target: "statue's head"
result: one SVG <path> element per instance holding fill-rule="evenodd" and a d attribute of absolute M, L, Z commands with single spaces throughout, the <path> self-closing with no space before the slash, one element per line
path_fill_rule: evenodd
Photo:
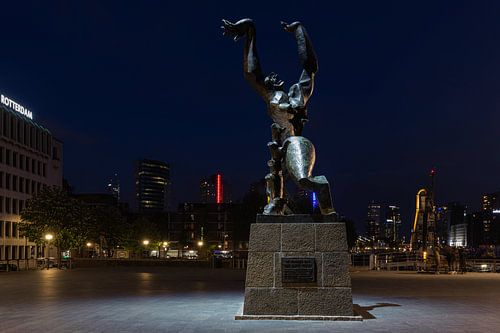
<path fill-rule="evenodd" d="M 283 90 L 284 82 L 285 81 L 280 80 L 278 74 L 277 74 L 273 72 L 271 73 L 265 77 L 264 83 L 267 89 L 276 91 L 277 90 Z"/>

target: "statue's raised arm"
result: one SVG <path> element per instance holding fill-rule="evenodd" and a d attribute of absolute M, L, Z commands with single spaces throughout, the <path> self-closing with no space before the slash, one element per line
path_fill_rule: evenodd
<path fill-rule="evenodd" d="M 245 77 L 252 86 L 264 99 L 268 100 L 268 95 L 265 83 L 265 79 L 261 68 L 256 45 L 256 33 L 254 24 L 252 20 L 247 18 L 234 23 L 224 19 L 222 21 L 223 25 L 221 27 L 223 30 L 223 34 L 230 37 L 237 41 L 243 37 L 246 37 L 244 49 L 244 59 L 243 64 Z"/>
<path fill-rule="evenodd" d="M 282 28 L 286 31 L 294 34 L 297 42 L 298 52 L 300 62 L 303 68 L 303 70 L 298 83 L 292 86 L 289 93 L 291 100 L 292 108 L 296 109 L 305 108 L 308 100 L 312 94 L 314 87 L 314 79 L 315 75 L 318 70 L 318 61 L 310 39 L 305 28 L 299 21 L 289 24 L 281 21 Z"/>

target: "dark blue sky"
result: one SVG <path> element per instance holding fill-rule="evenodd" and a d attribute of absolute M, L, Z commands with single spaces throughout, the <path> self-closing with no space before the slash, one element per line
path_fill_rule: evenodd
<path fill-rule="evenodd" d="M 264 70 L 278 72 L 288 85 L 298 79 L 300 72 L 294 39 L 280 29 L 279 20 L 301 20 L 308 29 L 318 55 L 320 67 L 315 92 L 309 104 L 310 121 L 303 133 L 315 143 L 318 156 L 316 174 L 325 174 L 331 180 L 337 211 L 354 218 L 361 225 L 368 201 L 373 200 L 402 206 L 405 225 L 410 225 L 416 190 L 427 183 L 427 172 L 434 165 L 438 168 L 437 195 L 440 203 L 459 199 L 477 209 L 481 193 L 500 189 L 500 112 L 500 4 L 494 1 L 463 2 L 327 2 L 299 1 L 227 2 L 107 1 L 74 1 L 30 2 L 17 1 L 2 4 L 2 50 L 0 70 L 0 91 L 33 110 L 35 121 L 45 125 L 65 143 L 65 175 L 78 191 L 102 191 L 108 178 L 116 171 L 120 174 L 125 196 L 130 199 L 133 188 L 133 161 L 142 156 L 171 162 L 174 194 L 177 201 L 198 199 L 198 179 L 219 170 L 232 182 L 236 199 L 245 191 L 250 183 L 265 175 L 270 122 L 263 103 L 244 81 L 241 67 L 242 45 L 220 36 L 220 19 L 253 18 L 257 24 L 258 46 Z"/>

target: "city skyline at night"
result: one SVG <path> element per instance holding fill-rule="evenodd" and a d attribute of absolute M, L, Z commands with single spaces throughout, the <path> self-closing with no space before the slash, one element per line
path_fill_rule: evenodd
<path fill-rule="evenodd" d="M 265 138 L 269 136 L 269 123 L 262 104 L 248 89 L 238 69 L 240 52 L 219 34 L 220 18 L 253 17 L 258 24 L 260 54 L 265 70 L 276 69 L 287 82 L 294 82 L 300 73 L 296 58 L 287 56 L 293 54 L 295 45 L 280 29 L 278 21 L 299 19 L 307 25 L 319 55 L 318 90 L 310 105 L 309 115 L 311 121 L 304 133 L 317 144 L 319 155 L 318 172 L 331 178 L 335 209 L 354 219 L 361 230 L 365 217 L 365 206 L 372 200 L 399 205 L 406 232 L 414 214 L 414 192 L 428 184 L 427 171 L 435 165 L 439 173 L 436 179 L 436 201 L 442 203 L 460 200 L 475 209 L 480 206 L 479 196 L 500 189 L 500 158 L 494 151 L 499 138 L 497 105 L 500 67 L 498 60 L 500 29 L 496 19 L 499 9 L 496 4 L 413 5 L 396 3 L 355 5 L 317 4 L 313 9 L 303 5 L 266 5 L 267 10 L 227 8 L 218 11 L 202 4 L 195 13 L 184 4 L 137 4 L 133 6 L 88 2 L 84 4 L 36 4 L 24 9 L 21 4 L 6 4 L 8 12 L 23 12 L 23 26 L 6 17 L 4 39 L 9 46 L 1 69 L 0 92 L 33 114 L 35 121 L 46 126 L 65 144 L 65 176 L 78 192 L 101 192 L 111 173 L 121 174 L 121 198 L 132 203 L 134 194 L 133 161 L 140 157 L 168 161 L 172 168 L 172 203 L 198 200 L 199 178 L 219 169 L 231 181 L 235 199 L 242 197 L 251 183 L 261 178 L 266 172 L 267 151 Z M 273 52 L 272 40 L 279 40 L 279 47 Z"/>

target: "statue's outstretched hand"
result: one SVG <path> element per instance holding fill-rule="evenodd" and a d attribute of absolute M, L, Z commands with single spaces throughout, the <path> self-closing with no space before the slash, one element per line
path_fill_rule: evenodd
<path fill-rule="evenodd" d="M 292 33 L 296 31 L 295 30 L 302 24 L 298 21 L 294 22 L 290 24 L 286 23 L 288 22 L 281 21 L 281 26 L 283 27 L 284 31 Z"/>
<path fill-rule="evenodd" d="M 242 19 L 235 23 L 229 21 L 222 18 L 222 24 L 221 28 L 223 31 L 223 35 L 233 38 L 234 41 L 238 41 L 240 38 L 244 37 L 250 28 L 253 27 L 253 20 L 246 18 L 248 19 Z"/>

